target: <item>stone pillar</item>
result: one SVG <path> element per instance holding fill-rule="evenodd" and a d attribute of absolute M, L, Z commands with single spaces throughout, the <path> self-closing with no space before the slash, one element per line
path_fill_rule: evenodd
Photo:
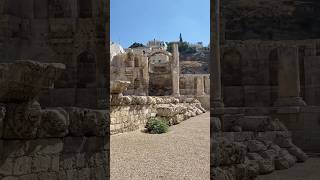
<path fill-rule="evenodd" d="M 196 79 L 196 96 L 201 96 L 205 95 L 204 88 L 204 77 L 202 76 L 197 76 Z"/>
<path fill-rule="evenodd" d="M 214 3 L 212 3 L 211 8 L 211 31 L 213 31 L 211 38 L 210 47 L 211 45 L 211 55 L 212 61 L 210 64 L 210 71 L 212 74 L 210 85 L 212 90 L 213 90 L 213 94 L 211 97 L 212 104 L 213 109 L 215 107 L 224 107 L 221 90 L 222 92 L 221 83 L 221 78 L 220 57 L 220 0 L 214 0 Z"/>
<path fill-rule="evenodd" d="M 294 46 L 280 46 L 278 49 L 279 62 L 278 77 L 279 84 L 278 87 L 278 99 L 275 104 L 275 106 L 302 106 L 306 105 L 306 104 L 300 96 L 300 86 L 299 65 L 298 52 L 298 48 Z"/>
<path fill-rule="evenodd" d="M 171 66 L 172 68 L 172 90 L 173 96 L 180 96 L 179 83 L 179 76 L 180 72 L 179 63 L 179 55 L 178 44 L 174 43 L 173 46 L 173 61 Z"/>
<path fill-rule="evenodd" d="M 208 76 L 204 76 L 204 82 L 205 86 L 204 84 L 205 89 L 205 93 L 208 94 L 210 94 L 210 77 Z"/>

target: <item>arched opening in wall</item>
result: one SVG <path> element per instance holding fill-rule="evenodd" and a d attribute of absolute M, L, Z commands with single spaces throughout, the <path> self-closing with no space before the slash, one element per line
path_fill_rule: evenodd
<path fill-rule="evenodd" d="M 134 88 L 135 90 L 139 88 L 141 83 L 139 79 L 137 77 L 134 81 Z"/>
<path fill-rule="evenodd" d="M 78 0 L 79 13 L 79 17 L 82 18 L 91 18 L 92 16 L 92 0 Z"/>
<path fill-rule="evenodd" d="M 184 77 L 180 77 L 179 81 L 179 85 L 180 93 L 181 95 L 185 95 L 186 93 L 186 78 Z"/>
<path fill-rule="evenodd" d="M 69 6 L 68 1 L 54 0 L 48 0 L 49 8 L 49 17 L 54 18 L 63 18 L 70 17 L 71 13 L 71 9 L 67 10 Z"/>
<path fill-rule="evenodd" d="M 139 67 L 140 66 L 138 57 L 135 57 L 134 60 L 135 67 Z"/>
<path fill-rule="evenodd" d="M 236 106 L 240 107 L 244 105 L 244 95 L 242 83 L 242 72 L 241 59 L 242 59 L 241 55 L 238 50 L 234 49 L 229 49 L 224 52 L 222 57 L 221 64 L 222 69 L 221 70 L 221 80 L 223 91 L 224 102 L 226 106 Z"/>
<path fill-rule="evenodd" d="M 305 52 L 306 47 L 304 46 L 300 46 L 298 49 L 299 66 L 300 89 L 300 95 L 304 100 L 306 99 L 305 94 L 305 73 L 304 58 L 306 53 Z M 320 48 L 319 44 L 317 44 L 317 56 L 319 56 L 320 52 L 319 53 L 318 55 L 318 48 Z"/>
<path fill-rule="evenodd" d="M 278 96 L 278 72 L 279 64 L 278 49 L 276 48 L 270 51 L 268 59 L 269 59 L 269 84 L 271 88 L 270 89 L 270 105 L 271 105 L 277 100 Z"/>
<path fill-rule="evenodd" d="M 85 51 L 78 56 L 77 63 L 77 87 L 80 88 L 86 88 L 90 85 L 95 84 L 96 80 L 96 64 L 94 55 L 92 53 Z"/>
<path fill-rule="evenodd" d="M 223 85 L 230 86 L 237 86 L 242 85 L 242 81 L 241 74 L 242 74 L 241 69 L 241 57 L 240 53 L 236 50 L 233 49 L 225 52 L 222 57 L 222 77 Z"/>
<path fill-rule="evenodd" d="M 7 13 L 10 15 L 15 16 L 19 16 L 21 11 L 20 10 L 20 4 L 22 4 L 17 1 L 19 0 L 10 0 L 6 1 L 7 3 Z M 0 8 L 4 8 L 2 7 L 0 7 Z"/>
<path fill-rule="evenodd" d="M 33 8 L 34 18 L 47 18 L 48 14 L 48 6 L 47 1 L 41 0 L 34 0 L 33 3 Z"/>

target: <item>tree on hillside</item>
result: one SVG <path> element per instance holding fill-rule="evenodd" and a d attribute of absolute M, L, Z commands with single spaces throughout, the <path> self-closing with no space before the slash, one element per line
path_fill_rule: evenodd
<path fill-rule="evenodd" d="M 147 47 L 141 43 L 134 42 L 130 47 L 129 45 L 129 48 L 133 48 L 142 47 Z"/>
<path fill-rule="evenodd" d="M 179 42 L 178 44 L 179 48 L 179 52 L 182 53 L 195 53 L 196 51 L 197 50 L 193 47 L 190 47 L 188 42 L 184 42 L 186 41 L 182 42 Z M 174 42 L 167 42 L 167 51 L 171 52 L 172 54 L 173 52 L 173 46 L 172 46 Z"/>

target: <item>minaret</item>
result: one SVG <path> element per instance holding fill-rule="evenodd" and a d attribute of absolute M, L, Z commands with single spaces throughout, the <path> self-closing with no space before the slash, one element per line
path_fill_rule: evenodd
<path fill-rule="evenodd" d="M 179 41 L 181 44 L 183 42 L 182 35 L 180 32 Z"/>

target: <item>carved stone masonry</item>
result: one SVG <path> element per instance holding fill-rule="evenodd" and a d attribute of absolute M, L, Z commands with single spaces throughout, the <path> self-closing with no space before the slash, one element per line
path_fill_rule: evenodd
<path fill-rule="evenodd" d="M 0 126 L 3 126 L 2 137 L 8 139 L 15 139 L 17 138 L 28 139 L 37 137 L 37 131 L 40 125 L 42 113 L 41 106 L 36 100 L 37 96 L 45 89 L 51 88 L 53 84 L 53 81 L 57 79 L 61 72 L 66 67 L 62 64 L 52 63 L 41 63 L 28 60 L 22 60 L 12 63 L 4 63 L 0 64 L 0 72 L 2 75 L 0 78 L 0 102 L 3 103 L 7 110 L 3 123 L 0 119 Z"/>

